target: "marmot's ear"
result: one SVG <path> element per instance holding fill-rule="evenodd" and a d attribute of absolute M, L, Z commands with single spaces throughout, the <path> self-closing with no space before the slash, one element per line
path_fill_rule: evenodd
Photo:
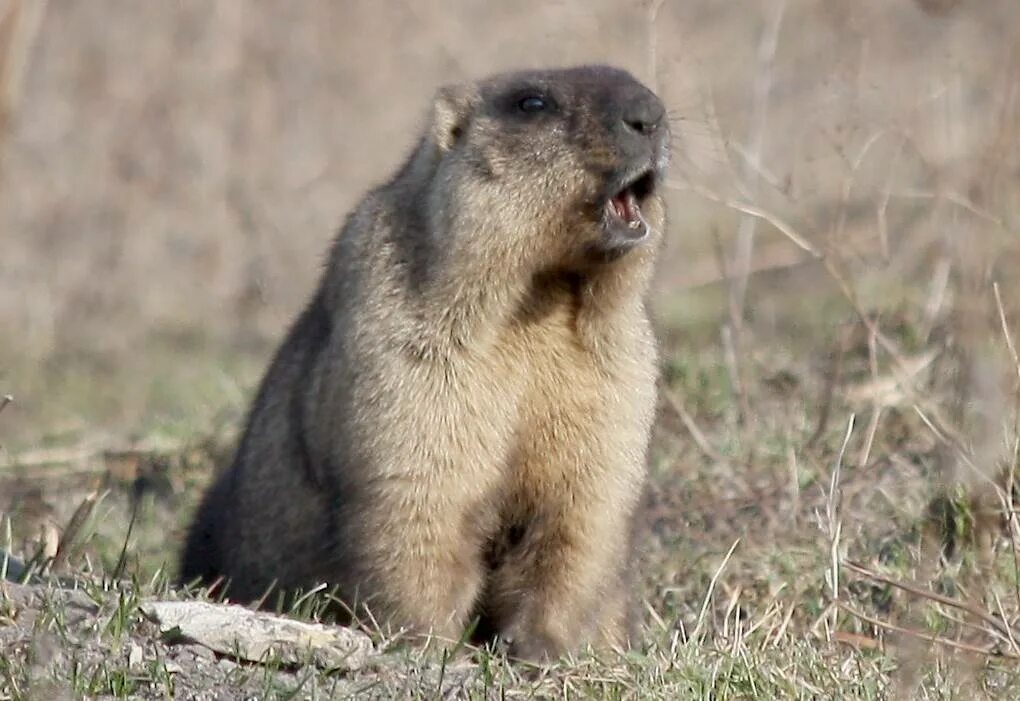
<path fill-rule="evenodd" d="M 474 92 L 471 86 L 462 84 L 455 84 L 441 87 L 434 97 L 431 129 L 434 140 L 442 151 L 446 151 L 453 147 L 463 135 L 468 125 L 475 100 Z"/>

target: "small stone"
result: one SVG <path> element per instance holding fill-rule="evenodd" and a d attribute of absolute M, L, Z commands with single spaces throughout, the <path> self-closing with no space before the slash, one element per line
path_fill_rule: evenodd
<path fill-rule="evenodd" d="M 128 658 L 128 664 L 129 668 L 137 668 L 143 663 L 144 657 L 144 652 L 142 646 L 135 642 L 129 643 Z"/>
<path fill-rule="evenodd" d="M 163 601 L 149 603 L 142 607 L 146 614 L 158 620 L 163 633 L 173 632 L 185 641 L 193 641 L 223 655 L 235 656 L 247 661 L 260 663 L 275 659 L 290 665 L 310 661 L 320 667 L 341 671 L 355 671 L 363 667 L 374 649 L 371 640 L 364 634 L 349 628 L 302 622 L 271 614 L 252 611 L 242 606 L 197 602 Z"/>

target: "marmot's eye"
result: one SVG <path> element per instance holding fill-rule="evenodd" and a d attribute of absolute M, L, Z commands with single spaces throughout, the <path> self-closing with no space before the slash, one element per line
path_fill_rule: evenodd
<path fill-rule="evenodd" d="M 543 111 L 547 108 L 548 103 L 544 98 L 537 96 L 528 96 L 521 99 L 518 103 L 518 108 L 523 112 L 530 113 Z"/>

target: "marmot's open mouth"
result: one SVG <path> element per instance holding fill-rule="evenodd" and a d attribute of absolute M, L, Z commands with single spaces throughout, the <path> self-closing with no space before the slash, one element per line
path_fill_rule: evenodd
<path fill-rule="evenodd" d="M 649 233 L 649 225 L 642 214 L 641 206 L 653 194 L 655 187 L 655 173 L 650 169 L 640 173 L 615 194 L 609 197 L 605 205 L 605 227 L 609 233 L 619 236 L 626 240 L 635 241 L 642 239 Z"/>

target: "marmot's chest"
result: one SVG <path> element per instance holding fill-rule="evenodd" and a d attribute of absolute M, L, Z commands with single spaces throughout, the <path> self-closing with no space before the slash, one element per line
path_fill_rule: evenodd
<path fill-rule="evenodd" d="M 528 388 L 532 394 L 547 391 L 553 393 L 587 389 L 596 390 L 601 386 L 639 381 L 650 365 L 654 365 L 654 349 L 645 344 L 647 320 L 643 318 L 598 319 L 599 309 L 586 306 L 580 295 L 568 290 L 557 290 L 557 294 L 534 301 L 523 309 L 499 336 L 494 352 L 496 363 L 515 375 L 519 386 Z M 597 336 L 592 336 L 592 317 L 596 318 Z"/>

